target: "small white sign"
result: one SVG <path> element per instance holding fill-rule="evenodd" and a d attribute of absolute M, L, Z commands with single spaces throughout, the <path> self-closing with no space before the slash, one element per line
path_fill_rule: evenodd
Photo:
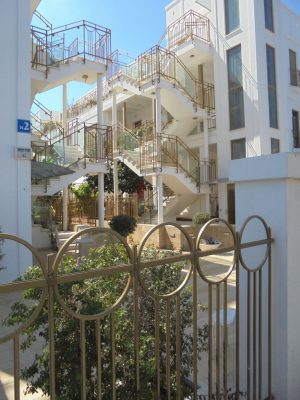
<path fill-rule="evenodd" d="M 31 148 L 17 148 L 16 151 L 16 159 L 31 160 L 32 156 L 32 152 Z"/>

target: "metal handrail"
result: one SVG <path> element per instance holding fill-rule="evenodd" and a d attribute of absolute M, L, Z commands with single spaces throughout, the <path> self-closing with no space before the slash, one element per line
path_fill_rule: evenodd
<path fill-rule="evenodd" d="M 44 26 L 48 26 L 46 27 L 52 30 L 53 26 L 51 22 L 46 19 L 39 11 L 35 10 L 33 14 L 41 21 L 46 25 Z"/>
<path fill-rule="evenodd" d="M 171 51 L 156 45 L 140 55 L 135 62 L 128 65 L 125 68 L 121 69 L 117 75 L 118 79 L 120 79 L 122 75 L 135 81 L 136 81 L 139 87 L 149 82 L 159 82 L 161 78 L 163 78 L 171 82 L 176 86 L 180 88 L 183 93 L 192 101 L 195 107 L 199 107 L 210 111 L 215 108 L 214 93 L 214 85 L 207 82 L 201 82 L 197 79 L 193 75 L 183 62 L 179 59 L 175 53 Z M 186 82 L 181 82 L 177 72 L 178 67 L 182 69 L 184 73 L 184 77 L 188 79 L 192 86 L 192 93 L 188 91 Z"/>
<path fill-rule="evenodd" d="M 173 49 L 187 41 L 196 38 L 201 40 L 206 43 L 210 43 L 210 23 L 209 19 L 196 12 L 190 9 L 189 11 L 169 25 L 164 33 L 158 43 L 160 47 L 165 40 L 167 41 L 166 49 Z"/>
<path fill-rule="evenodd" d="M 37 69 L 40 68 L 47 73 L 49 67 L 58 63 L 64 62 L 77 56 L 82 56 L 84 61 L 91 59 L 94 61 L 102 60 L 108 62 L 110 60 L 111 48 L 111 30 L 98 25 L 84 20 L 65 25 L 54 29 L 43 29 L 33 26 L 31 27 L 32 43 L 32 67 Z M 70 36 L 70 43 L 67 42 L 67 33 L 72 30 L 76 33 Z M 83 39 L 78 38 L 80 33 Z M 57 56 L 58 50 L 61 53 Z"/>
<path fill-rule="evenodd" d="M 139 136 L 132 130 L 127 129 L 120 124 L 116 128 L 117 136 L 117 149 L 120 155 L 126 150 L 130 150 L 127 145 L 122 145 L 121 134 L 122 132 L 126 132 L 135 144 L 132 151 L 138 149 L 138 157 L 137 168 L 141 170 L 151 169 L 155 170 L 170 166 L 175 167 L 177 171 L 181 171 L 193 181 L 198 186 L 202 183 L 206 183 L 211 181 L 215 181 L 215 164 L 208 160 L 201 160 L 196 153 L 192 150 L 178 137 L 174 135 L 168 135 L 162 134 L 156 135 L 153 131 L 153 136 L 149 137 Z M 182 148 L 187 155 L 184 159 L 192 160 L 194 166 L 193 170 L 189 170 L 181 161 L 179 156 Z M 174 147 L 170 151 L 170 146 Z"/>

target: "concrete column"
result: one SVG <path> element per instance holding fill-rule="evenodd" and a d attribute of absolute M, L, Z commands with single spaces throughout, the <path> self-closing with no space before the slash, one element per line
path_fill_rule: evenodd
<path fill-rule="evenodd" d="M 114 215 L 118 215 L 119 213 L 119 205 L 118 201 L 119 195 L 119 188 L 118 169 L 118 160 L 116 159 L 114 159 L 113 164 L 113 175 L 114 193 Z"/>
<path fill-rule="evenodd" d="M 161 133 L 162 129 L 161 108 L 161 93 L 160 88 L 156 87 L 155 110 L 155 127 L 156 131 L 157 149 L 157 162 L 156 167 L 158 168 L 162 167 L 161 158 L 161 141 L 158 137 Z M 163 223 L 163 180 L 161 174 L 157 174 L 156 179 L 157 195 L 158 217 L 158 223 Z"/>
<path fill-rule="evenodd" d="M 281 153 L 272 155 L 231 161 L 229 179 L 235 183 L 236 213 L 236 229 L 240 230 L 242 224 L 249 215 L 260 215 L 270 227 L 274 241 L 272 247 L 272 332 L 272 391 L 275 399 L 298 400 L 300 391 L 300 382 L 299 378 L 300 364 L 300 350 L 299 339 L 300 335 L 299 302 L 300 268 L 299 269 L 300 249 L 299 242 L 300 220 L 300 153 Z M 252 252 L 251 265 L 255 265 L 262 257 L 265 250 L 264 246 Z M 250 231 L 252 235 L 252 240 L 256 238 L 261 239 L 263 235 L 257 231 L 256 225 L 252 225 Z M 241 340 L 241 350 L 245 346 L 244 333 L 241 328 L 240 336 Z M 241 284 L 241 292 L 245 285 L 244 274 L 240 276 Z M 263 287 L 263 292 L 267 300 L 267 291 Z M 241 327 L 245 322 L 242 316 L 241 321 Z"/>
<path fill-rule="evenodd" d="M 117 121 L 117 109 L 116 94 L 117 93 L 113 92 L 112 99 L 112 117 L 113 135 L 113 148 L 114 152 L 117 151 Z"/>
<path fill-rule="evenodd" d="M 104 146 L 105 142 L 102 135 L 103 132 L 101 128 L 104 124 L 103 111 L 103 85 L 102 74 L 97 74 L 97 122 L 99 135 L 98 146 L 99 144 L 98 155 L 98 160 L 104 160 L 106 156 Z M 98 173 L 98 215 L 99 227 L 102 228 L 104 227 L 105 208 L 104 205 L 104 173 L 100 172 L 102 173 Z"/>
<path fill-rule="evenodd" d="M 113 92 L 112 101 L 112 115 L 113 137 L 113 144 L 114 154 L 113 169 L 114 191 L 114 215 L 118 215 L 119 213 L 118 201 L 119 195 L 119 191 L 118 170 L 118 159 L 116 158 L 117 152 L 118 139 L 117 134 L 118 133 L 117 126 L 117 107 L 116 94 L 117 93 Z"/>
<path fill-rule="evenodd" d="M 158 224 L 163 223 L 163 181 L 161 173 L 156 176 L 157 191 L 158 203 Z"/>
<path fill-rule="evenodd" d="M 63 231 L 67 231 L 68 229 L 68 199 L 68 187 L 64 187 L 63 190 Z"/>
<path fill-rule="evenodd" d="M 206 117 L 203 121 L 203 125 L 204 145 L 204 152 L 203 156 L 204 160 L 204 164 L 200 165 L 200 169 L 204 167 L 204 171 L 200 171 L 200 177 L 204 178 L 205 182 L 209 182 L 209 162 L 208 164 L 209 158 L 209 149 L 208 128 L 208 120 Z M 210 214 L 210 196 L 209 192 L 204 194 L 205 198 L 205 213 Z M 209 189 L 209 185 L 206 185 L 208 190 Z"/>
<path fill-rule="evenodd" d="M 104 141 L 102 136 L 101 133 L 102 133 L 101 128 L 103 124 L 103 85 L 102 74 L 97 74 L 97 123 L 99 131 L 98 130 L 99 134 L 98 146 L 99 144 L 98 153 L 98 159 L 101 160 L 105 159 L 104 145 Z"/>
<path fill-rule="evenodd" d="M 161 133 L 162 129 L 161 109 L 161 92 L 159 87 L 156 88 L 155 109 L 155 118 L 156 134 Z"/>
<path fill-rule="evenodd" d="M 99 173 L 98 176 L 98 209 L 99 227 L 101 228 L 105 227 L 104 226 L 105 208 L 104 210 L 104 173 Z"/>
<path fill-rule="evenodd" d="M 126 102 L 123 102 L 122 109 L 122 123 L 124 128 L 128 127 L 127 126 L 127 107 Z"/>
<path fill-rule="evenodd" d="M 65 136 L 67 136 L 68 132 L 67 110 L 68 109 L 67 96 L 67 83 L 63 83 L 63 93 L 62 122 L 63 127 Z M 69 197 L 68 192 L 68 188 L 67 186 L 63 188 L 63 230 L 66 231 L 68 230 L 68 205 Z M 68 145 L 67 144 L 66 140 L 64 140 L 64 146 Z"/>

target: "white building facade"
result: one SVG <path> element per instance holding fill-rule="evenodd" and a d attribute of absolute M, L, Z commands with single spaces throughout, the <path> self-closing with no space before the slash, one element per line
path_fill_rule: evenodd
<path fill-rule="evenodd" d="M 171 220 L 179 216 L 189 218 L 198 210 L 235 222 L 234 187 L 228 180 L 229 161 L 237 158 L 252 157 L 280 152 L 299 151 L 299 73 L 297 67 L 297 58 L 299 54 L 299 28 L 300 18 L 280 1 L 270 0 L 259 2 L 253 0 L 241 1 L 236 0 L 214 1 L 177 1 L 170 2 L 166 9 L 167 30 L 164 37 L 158 45 L 168 50 L 168 56 L 161 50 L 156 49 L 143 53 L 136 61 L 121 69 L 116 78 L 111 73 L 104 103 L 104 117 L 107 124 L 118 124 L 133 132 L 146 121 L 153 121 L 155 133 L 170 138 L 176 136 L 199 158 L 200 178 L 194 190 L 185 183 L 175 185 L 176 174 L 171 178 L 170 170 L 158 163 L 154 171 L 137 167 L 128 149 L 115 149 L 115 158 L 122 160 L 131 168 L 156 184 L 156 177 L 162 175 L 162 181 L 174 192 L 173 207 L 164 203 L 163 212 L 165 220 Z M 80 120 L 94 121 L 96 117 L 92 107 L 86 112 L 81 113 Z M 183 86 L 191 107 L 181 101 Z M 182 168 L 186 178 L 190 177 L 185 163 Z M 161 60 L 158 68 L 154 63 L 154 54 Z M 114 73 L 121 68 L 114 66 Z M 86 98 L 93 96 L 91 91 Z M 78 102 L 85 102 L 85 97 Z M 203 95 L 203 102 L 199 101 Z M 173 56 L 176 60 L 170 61 Z"/>

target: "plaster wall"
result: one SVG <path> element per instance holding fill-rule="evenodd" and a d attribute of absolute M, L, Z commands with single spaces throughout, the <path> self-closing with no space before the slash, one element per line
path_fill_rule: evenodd
<path fill-rule="evenodd" d="M 297 375 L 300 368 L 300 356 L 299 337 L 300 333 L 299 314 L 299 303 L 298 298 L 300 279 L 300 271 L 299 267 L 300 249 L 298 243 L 298 235 L 300 228 L 300 204 L 298 200 L 300 193 L 300 155 L 291 153 L 260 157 L 256 159 L 240 160 L 232 161 L 231 166 L 230 179 L 235 182 L 236 192 L 236 225 L 238 231 L 246 217 L 254 214 L 262 216 L 271 228 L 274 241 L 272 248 L 272 368 L 273 393 L 276 399 L 298 400 L 300 387 Z M 241 332 L 241 339 L 245 336 Z M 242 339 L 241 346 L 245 345 Z M 243 277 L 241 279 L 243 285 Z"/>
<path fill-rule="evenodd" d="M 0 167 L 1 173 L 1 184 L 2 192 L 0 198 L 0 223 L 2 231 L 18 236 L 30 242 L 31 238 L 31 176 L 30 161 L 16 160 L 15 153 L 17 147 L 30 148 L 30 135 L 17 133 L 17 118 L 30 120 L 30 101 L 31 97 L 30 80 L 30 32 L 31 2 L 27 0 L 11 0 L 5 4 L 0 15 L 0 23 L 2 31 L 6 33 L 0 37 L 0 51 L 3 61 L 0 67 L 1 105 L 0 111 L 1 127 Z M 31 265 L 31 258 L 28 252 L 24 252 L 20 246 L 13 245 L 6 241 L 3 248 L 4 258 L 1 263 L 7 268 L 1 272 L 0 281 L 5 282 L 19 275 L 27 265 Z"/>

